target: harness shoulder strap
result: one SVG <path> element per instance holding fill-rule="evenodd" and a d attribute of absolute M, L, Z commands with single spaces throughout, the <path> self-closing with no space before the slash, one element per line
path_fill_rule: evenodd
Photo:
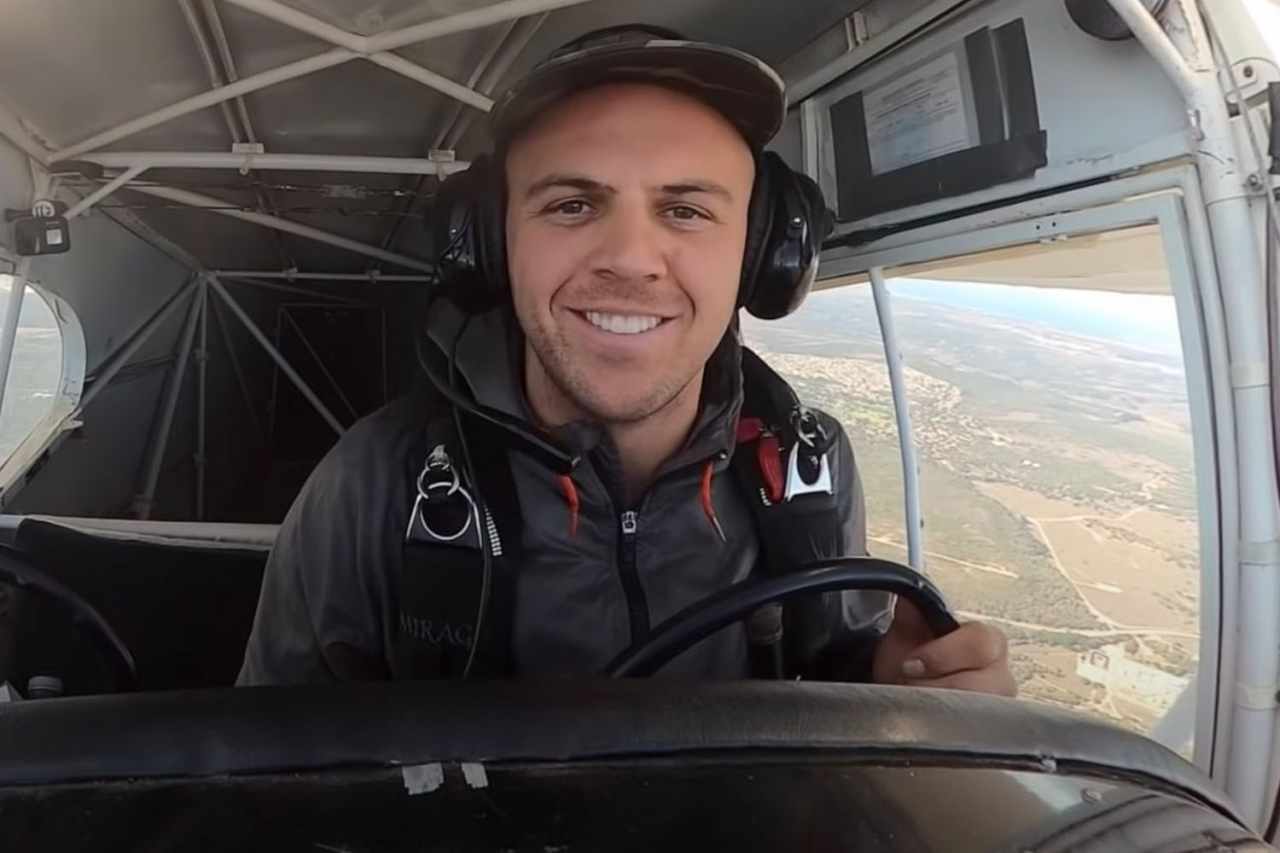
<path fill-rule="evenodd" d="M 853 473 L 839 471 L 830 458 L 837 450 L 838 426 L 804 407 L 789 384 L 752 351 L 743 348 L 744 401 L 736 449 L 730 466 L 751 513 L 761 550 L 758 570 L 768 576 L 779 576 L 825 558 L 849 556 L 852 543 L 846 541 L 847 495 L 838 492 L 831 471 L 847 479 Z M 776 663 L 765 664 L 774 671 L 756 675 L 864 680 L 868 677 L 871 644 L 863 642 L 851 649 L 841 634 L 843 598 L 839 592 L 796 599 L 781 608 L 782 653 L 781 674 Z M 779 624 L 776 607 L 771 618 L 762 610 L 763 624 Z M 773 661 L 772 654 L 759 654 L 756 660 Z"/>
<path fill-rule="evenodd" d="M 418 392 L 422 429 L 405 469 L 412 503 L 403 542 L 396 631 L 395 676 L 408 679 L 455 678 L 463 676 L 499 677 L 510 673 L 510 627 L 512 622 L 514 549 L 518 546 L 518 510 L 506 447 L 492 445 L 488 426 L 461 419 L 469 447 L 484 448 L 470 455 L 477 469 L 469 472 L 465 463 L 467 454 L 457 430 L 451 405 L 428 386 Z"/>
<path fill-rule="evenodd" d="M 832 479 L 832 460 L 838 433 L 802 404 L 788 383 L 752 351 L 743 348 L 744 402 L 738 430 L 738 445 L 730 466 L 751 510 L 760 541 L 763 571 L 771 577 L 788 572 L 816 560 L 847 555 L 841 504 Z"/>

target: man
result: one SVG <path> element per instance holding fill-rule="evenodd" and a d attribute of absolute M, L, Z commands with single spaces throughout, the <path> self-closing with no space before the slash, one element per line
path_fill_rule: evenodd
<path fill-rule="evenodd" d="M 497 154 L 473 176 L 496 207 L 494 245 L 464 248 L 486 218 L 483 197 L 440 238 L 442 258 L 470 252 L 491 256 L 480 277 L 455 286 L 453 303 L 433 301 L 422 360 L 435 388 L 375 413 L 348 432 L 313 473 L 280 530 L 268 567 L 240 683 L 485 674 L 598 674 L 615 655 L 674 613 L 753 574 L 766 548 L 742 490 L 728 473 L 740 437 L 746 365 L 734 318 L 759 272 L 743 265 L 758 223 L 763 146 L 782 123 L 786 100 L 778 75 L 747 55 L 641 28 L 617 28 L 590 35 L 562 49 L 499 102 L 492 117 Z M 915 607 L 879 592 L 829 594 L 788 627 L 821 638 L 787 672 L 1013 694 L 1003 634 L 976 622 L 936 639 Z M 826 458 L 836 521 L 821 532 L 843 556 L 865 554 L 865 510 L 852 453 L 838 424 L 822 415 L 816 432 L 831 434 Z M 662 668 L 663 676 L 734 678 L 751 672 L 746 628 L 738 624 L 709 637 Z M 487 310 L 468 307 L 469 289 L 501 294 Z M 547 459 L 546 447 L 560 448 L 562 467 Z M 485 186 L 482 169 L 493 169 L 495 185 Z"/>

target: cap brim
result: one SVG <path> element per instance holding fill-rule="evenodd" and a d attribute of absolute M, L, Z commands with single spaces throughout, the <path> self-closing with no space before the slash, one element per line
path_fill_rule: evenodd
<path fill-rule="evenodd" d="M 786 115 L 785 84 L 770 67 L 747 53 L 708 43 L 666 40 L 651 40 L 642 44 L 614 45 L 591 48 L 551 60 L 541 66 L 502 96 L 490 113 L 490 125 L 495 139 L 503 143 L 561 98 L 577 91 L 608 82 L 647 82 L 674 88 L 705 101 L 733 123 L 753 147 L 762 148 L 778 131 Z"/>

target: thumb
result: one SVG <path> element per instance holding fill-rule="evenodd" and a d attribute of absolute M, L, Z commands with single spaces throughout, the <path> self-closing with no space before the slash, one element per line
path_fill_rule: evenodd
<path fill-rule="evenodd" d="M 957 630 L 943 637 L 931 640 L 908 652 L 902 666 L 902 674 L 909 679 L 935 679 L 963 671 L 980 670 L 997 665 L 1007 657 L 1007 641 L 1003 633 L 989 625 L 972 621 L 960 626 Z"/>
<path fill-rule="evenodd" d="M 873 664 L 873 678 L 877 683 L 898 684 L 908 677 L 921 677 L 909 674 L 903 670 L 909 660 L 914 660 L 916 651 L 934 640 L 934 635 L 928 626 L 921 611 L 907 599 L 899 597 L 896 602 L 893 620 L 888 631 L 879 641 Z"/>

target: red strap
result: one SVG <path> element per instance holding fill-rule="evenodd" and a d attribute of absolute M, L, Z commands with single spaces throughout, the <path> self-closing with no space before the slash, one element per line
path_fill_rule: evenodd
<path fill-rule="evenodd" d="M 739 420 L 736 433 L 736 440 L 738 444 L 748 443 L 757 440 L 765 430 L 764 422 L 760 418 L 744 417 Z"/>
<path fill-rule="evenodd" d="M 767 433 L 761 436 L 757 444 L 757 457 L 762 478 L 770 501 L 775 504 L 780 503 L 784 496 L 784 477 L 782 467 L 780 442 L 777 436 L 771 433 Z"/>
<path fill-rule="evenodd" d="M 736 430 L 737 444 L 757 442 L 757 460 L 768 498 L 773 503 L 780 503 L 784 495 L 784 478 L 781 460 L 781 445 L 777 436 L 768 430 L 762 419 L 753 417 L 741 417 Z"/>
<path fill-rule="evenodd" d="M 700 487 L 700 501 L 704 512 L 722 542 L 727 541 L 725 534 L 714 508 L 712 497 L 712 479 L 714 475 L 714 461 L 708 461 L 704 467 Z"/>
<path fill-rule="evenodd" d="M 570 516 L 569 533 L 570 537 L 576 536 L 579 518 L 580 500 L 574 483 L 569 475 L 559 475 L 558 480 L 568 505 Z"/>

